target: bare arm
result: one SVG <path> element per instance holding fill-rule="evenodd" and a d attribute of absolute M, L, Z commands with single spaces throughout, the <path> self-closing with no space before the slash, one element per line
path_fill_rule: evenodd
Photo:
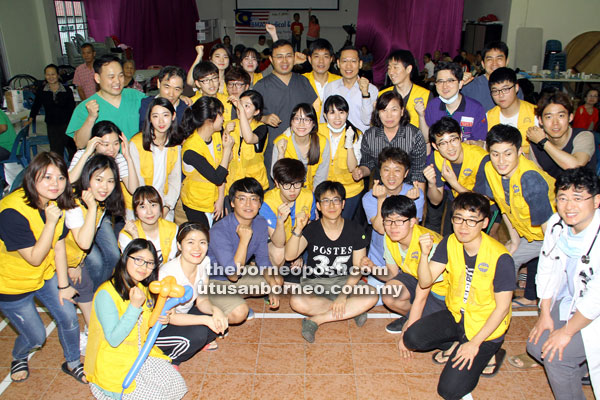
<path fill-rule="evenodd" d="M 197 55 L 193 63 L 188 72 L 187 76 L 186 83 L 191 86 L 194 87 L 194 82 L 193 73 L 194 67 L 202 61 L 203 54 L 204 50 L 203 49 L 203 45 L 199 45 L 195 47 L 197 54 Z"/>

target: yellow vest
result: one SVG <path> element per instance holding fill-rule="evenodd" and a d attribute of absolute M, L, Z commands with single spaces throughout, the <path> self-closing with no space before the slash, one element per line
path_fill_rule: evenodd
<path fill-rule="evenodd" d="M 111 392 L 120 393 L 124 379 L 139 354 L 138 343 L 138 325 L 136 324 L 127 337 L 116 347 L 112 347 L 105 338 L 103 329 L 97 317 L 95 307 L 92 307 L 84 367 L 88 381 L 97 385 L 103 389 Z M 120 318 L 128 308 L 130 301 L 123 300 L 116 291 L 110 279 L 99 286 L 93 301 L 100 290 L 104 290 L 109 293 L 117 309 Z M 147 300 L 143 305 L 142 318 L 143 318 L 139 333 L 142 339 L 141 343 L 142 347 L 149 332 L 148 322 L 152 309 L 151 301 Z M 152 346 L 149 356 L 170 360 L 158 347 Z M 135 379 L 124 393 L 130 393 L 135 390 L 136 384 Z M 139 288 L 146 293 L 148 299 L 150 299 L 148 288 L 138 283 Z"/>
<path fill-rule="evenodd" d="M 229 189 L 233 182 L 246 177 L 253 177 L 260 183 L 263 189 L 267 190 L 269 186 L 266 169 L 264 163 L 264 150 L 260 153 L 255 153 L 255 144 L 249 144 L 244 141 L 240 131 L 239 120 L 235 119 L 236 127 L 230 134 L 234 140 L 234 145 L 232 150 L 233 158 L 229 165 L 229 172 L 227 179 L 225 193 L 229 193 Z M 264 124 L 253 119 L 250 123 L 252 131 Z"/>
<path fill-rule="evenodd" d="M 346 128 L 342 133 L 336 149 L 330 148 L 332 156 L 331 156 L 328 176 L 328 180 L 334 181 L 342 183 L 346 190 L 346 198 L 350 198 L 360 194 L 364 186 L 362 181 L 355 182 L 350 171 L 348 170 L 347 161 L 347 157 L 348 151 L 354 151 L 351 149 L 344 148 Z M 325 137 L 329 137 L 329 130 L 326 123 L 319 124 L 319 132 Z M 355 131 L 359 135 L 363 135 L 359 130 Z M 329 146 L 333 146 L 331 142 Z"/>
<path fill-rule="evenodd" d="M 410 118 L 410 123 L 420 129 L 419 118 L 418 114 L 415 109 L 415 103 L 422 101 L 425 107 L 427 107 L 428 102 L 430 94 L 429 90 L 417 85 L 413 84 L 408 98 L 407 103 L 405 106 L 409 114 Z M 394 90 L 394 86 L 381 90 L 378 95 L 379 96 L 386 92 Z"/>
<path fill-rule="evenodd" d="M 304 211 L 308 216 L 310 218 L 311 211 L 313 203 L 313 194 L 309 189 L 302 188 L 298 196 L 295 201 L 295 208 L 294 221 L 297 221 L 298 214 Z M 277 217 L 278 207 L 284 202 L 281 198 L 281 191 L 279 188 L 275 188 L 266 192 L 264 198 L 264 202 L 269 206 Z M 284 228 L 286 235 L 286 242 L 291 237 L 291 233 L 293 228 L 291 215 L 284 221 Z"/>
<path fill-rule="evenodd" d="M 142 176 L 143 182 L 138 182 L 142 185 L 153 186 L 154 168 L 153 151 L 146 151 L 143 147 L 143 133 L 141 132 L 131 138 L 130 142 L 134 144 L 138 151 L 140 162 L 140 175 Z M 167 195 L 169 189 L 168 180 L 169 175 L 175 166 L 177 161 L 178 153 L 178 146 L 174 146 L 172 147 L 167 147 L 166 172 L 166 178 L 163 195 Z M 125 189 L 123 192 L 126 209 L 133 210 L 132 206 L 133 200 L 131 194 Z"/>
<path fill-rule="evenodd" d="M 526 154 L 528 154 L 530 150 L 530 143 L 527 138 L 527 132 L 528 128 L 534 126 L 536 117 L 535 114 L 535 105 L 532 104 L 523 100 L 519 100 L 520 102 L 517 127 L 522 136 L 522 151 Z M 486 115 L 488 123 L 488 131 L 496 125 L 500 124 L 500 114 L 501 110 L 499 106 L 496 106 L 488 111 Z"/>
<path fill-rule="evenodd" d="M 480 164 L 483 158 L 488 155 L 487 151 L 476 145 L 473 145 L 463 142 L 461 143 L 463 154 L 463 160 L 459 174 L 457 177 L 459 183 L 468 190 L 472 190 L 476 182 L 476 178 Z M 434 161 L 436 166 L 439 171 L 442 171 L 442 167 L 445 160 L 438 151 L 434 151 Z M 452 189 L 455 198 L 459 193 Z M 442 176 L 442 181 L 446 181 Z"/>
<path fill-rule="evenodd" d="M 442 240 L 442 236 L 437 233 L 426 228 L 415 224 L 413 230 L 410 244 L 406 252 L 406 259 L 403 259 L 400 250 L 400 244 L 391 240 L 387 234 L 385 236 L 386 245 L 398 267 L 404 272 L 418 279 L 418 267 L 421 256 L 421 249 L 419 243 L 420 236 L 427 233 L 433 235 L 434 243 L 438 243 Z M 445 297 L 447 293 L 447 281 L 445 278 L 443 281 L 434 283 L 431 289 L 434 293 L 440 296 Z"/>
<path fill-rule="evenodd" d="M 253 75 L 251 87 L 253 87 L 257 82 L 263 78 L 263 74 L 261 73 L 256 73 L 256 71 Z"/>
<path fill-rule="evenodd" d="M 71 268 L 75 268 L 80 265 L 86 256 L 86 252 L 80 248 L 74 238 L 73 233 L 70 229 L 65 239 L 65 243 L 67 256 L 67 265 Z M 96 219 L 95 223 L 95 227 L 97 227 L 101 219 L 104 214 L 104 208 L 99 205 L 97 205 Z M 81 210 L 82 210 L 84 219 L 87 216 L 88 210 L 83 204 L 82 200 L 76 199 L 76 203 Z"/>
<path fill-rule="evenodd" d="M 485 168 L 486 176 L 494 197 L 494 200 L 498 205 L 502 213 L 505 213 L 514 227 L 521 237 L 525 237 L 529 242 L 544 239 L 544 233 L 541 226 L 532 226 L 531 223 L 529 206 L 525 200 L 522 189 L 521 178 L 524 173 L 528 171 L 535 171 L 539 173 L 548 184 L 548 198 L 553 210 L 556 211 L 555 204 L 555 196 L 554 191 L 555 179 L 541 169 L 531 161 L 520 155 L 519 158 L 519 164 L 511 177 L 509 182 L 510 190 L 509 200 L 511 205 L 506 204 L 504 190 L 502 184 L 502 178 L 495 170 L 490 162 L 486 163 Z"/>
<path fill-rule="evenodd" d="M 182 183 L 181 198 L 182 202 L 185 206 L 198 211 L 207 212 L 214 212 L 214 204 L 218 197 L 218 187 L 203 176 L 195 169 L 190 172 L 186 172 L 182 164 L 183 174 L 186 176 Z M 188 150 L 194 151 L 205 158 L 215 169 L 220 165 L 222 158 L 222 142 L 220 132 L 214 132 L 212 136 L 212 144 L 216 156 L 213 158 L 207 144 L 195 130 L 194 133 L 183 143 L 182 150 L 182 156 Z"/>
<path fill-rule="evenodd" d="M 314 91 L 317 95 L 318 103 L 317 107 L 315 109 L 317 117 L 318 119 L 321 114 L 321 109 L 323 105 L 325 99 L 321 100 L 319 93 L 316 86 L 316 83 L 313 72 L 309 72 L 307 73 L 301 74 L 308 79 Z M 328 76 L 326 84 L 337 80 L 341 79 L 341 76 L 336 74 L 331 73 L 327 72 Z"/>
<path fill-rule="evenodd" d="M 319 147 L 320 153 L 318 162 L 313 165 L 306 165 L 307 173 L 306 177 L 306 181 L 304 187 L 310 189 L 308 190 L 314 191 L 313 183 L 314 181 L 314 177 L 319 166 L 323 160 L 323 155 L 325 148 L 327 138 L 318 131 Z M 296 152 L 295 147 L 292 141 L 292 134 L 289 128 L 276 138 L 273 145 L 276 146 L 278 142 L 282 140 L 286 140 L 287 142 L 286 151 L 282 158 L 290 158 L 300 160 Z"/>
<path fill-rule="evenodd" d="M 445 299 L 448 310 L 452 313 L 456 322 L 461 321 L 461 309 L 464 309 L 464 325 L 466 337 L 470 340 L 480 331 L 496 307 L 493 283 L 498 259 L 504 254 L 509 254 L 504 245 L 482 232 L 482 241 L 477 255 L 469 293 L 466 304 L 464 302 L 464 297 L 466 282 L 466 265 L 464 257 L 463 246 L 456 238 L 454 234 L 450 235 L 447 242 L 448 260 L 446 268 L 449 287 L 448 294 Z M 509 312 L 496 329 L 487 337 L 486 341 L 495 339 L 503 335 L 508 329 L 511 318 L 511 308 Z"/>
<path fill-rule="evenodd" d="M 159 238 L 163 260 L 163 264 L 169 261 L 169 254 L 170 256 L 173 241 L 177 234 L 178 228 L 177 224 L 166 220 L 161 217 L 158 220 Z M 147 239 L 147 235 L 143 229 L 140 219 L 136 219 L 134 222 L 138 232 L 139 238 L 143 239 Z M 122 233 L 131 239 L 133 239 L 131 235 L 123 229 L 121 232 Z"/>
<path fill-rule="evenodd" d="M 30 264 L 16 251 L 8 251 L 3 241 L 0 240 L 0 293 L 14 295 L 32 292 L 39 289 L 44 285 L 44 281 L 53 277 L 55 272 L 55 255 L 54 248 L 64 230 L 64 215 L 57 221 L 50 250 L 40 265 L 35 267 Z M 29 221 L 30 228 L 36 240 L 40 237 L 45 225 L 38 210 L 26 204 L 26 198 L 23 188 L 19 189 L 3 198 L 0 202 L 0 212 L 9 209 L 15 210 Z"/>

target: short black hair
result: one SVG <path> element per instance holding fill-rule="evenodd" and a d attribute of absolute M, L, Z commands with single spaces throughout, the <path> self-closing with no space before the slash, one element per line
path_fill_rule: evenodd
<path fill-rule="evenodd" d="M 224 77 L 226 84 L 232 81 L 241 81 L 245 84 L 249 86 L 251 81 L 250 75 L 240 66 L 231 66 L 225 73 Z"/>
<path fill-rule="evenodd" d="M 500 41 L 491 41 L 493 42 L 486 43 L 483 48 L 481 52 L 483 58 L 485 59 L 486 54 L 490 51 L 493 50 L 497 50 L 503 53 L 506 58 L 508 58 L 509 52 L 508 46 L 504 42 Z"/>
<path fill-rule="evenodd" d="M 406 171 L 410 170 L 411 163 L 410 156 L 403 150 L 399 148 L 395 147 L 387 147 L 382 150 L 378 156 L 378 168 L 380 169 L 384 162 L 388 161 L 392 161 L 405 167 Z"/>
<path fill-rule="evenodd" d="M 304 182 L 306 178 L 306 168 L 302 162 L 298 160 L 289 158 L 282 158 L 277 161 L 273 166 L 272 170 L 272 174 L 273 178 L 277 183 L 282 184 L 300 182 Z"/>
<path fill-rule="evenodd" d="M 428 59 L 432 59 L 432 54 L 430 53 L 425 53 L 424 56 L 430 58 Z"/>
<path fill-rule="evenodd" d="M 102 137 L 107 134 L 116 133 L 119 137 L 122 132 L 116 124 L 111 121 L 105 120 L 104 121 L 100 121 L 95 124 L 92 129 L 91 133 L 91 137 Z"/>
<path fill-rule="evenodd" d="M 458 210 L 466 210 L 466 211 L 479 213 L 483 218 L 490 218 L 490 205 L 489 201 L 486 197 L 481 194 L 474 192 L 465 192 L 460 194 L 456 197 L 452 203 L 452 213 Z"/>
<path fill-rule="evenodd" d="M 160 71 L 157 77 L 158 77 L 158 81 L 161 82 L 166 78 L 167 80 L 170 79 L 175 76 L 176 77 L 180 77 L 183 81 L 185 85 L 186 78 L 186 74 L 185 72 L 182 68 L 175 66 L 164 66 Z"/>
<path fill-rule="evenodd" d="M 219 74 L 218 66 L 209 61 L 202 61 L 196 65 L 193 70 L 193 77 L 194 81 L 200 80 L 205 77 L 212 74 Z"/>
<path fill-rule="evenodd" d="M 254 178 L 250 177 L 245 177 L 234 182 L 230 187 L 229 192 L 229 197 L 231 202 L 238 192 L 243 192 L 258 195 L 262 204 L 264 197 L 264 191 L 262 187 L 258 181 Z"/>
<path fill-rule="evenodd" d="M 381 207 L 381 213 L 383 220 L 393 214 L 396 214 L 403 217 L 411 219 L 417 217 L 417 209 L 414 201 L 406 196 L 404 195 L 393 195 L 385 199 Z"/>
<path fill-rule="evenodd" d="M 345 200 L 346 196 L 346 191 L 343 185 L 339 182 L 331 181 L 332 180 L 327 180 L 322 182 L 316 187 L 314 191 L 314 195 L 315 201 L 320 203 L 321 198 L 326 192 L 330 192 L 338 194 L 340 196 L 341 200 Z"/>
<path fill-rule="evenodd" d="M 555 194 L 560 190 L 567 190 L 572 188 L 578 191 L 585 190 L 591 195 L 594 196 L 600 194 L 600 185 L 599 178 L 591 168 L 584 166 L 582 167 L 574 168 L 563 170 L 557 177 L 555 184 Z"/>
<path fill-rule="evenodd" d="M 265 39 L 266 41 L 266 36 L 264 35 L 259 35 L 258 40 Z"/>
<path fill-rule="evenodd" d="M 344 51 L 355 51 L 359 57 L 361 53 L 360 52 L 355 46 L 350 45 L 346 45 L 341 48 L 338 53 L 338 60 L 341 56 L 341 53 Z"/>
<path fill-rule="evenodd" d="M 241 99 L 245 97 L 248 97 L 254 105 L 255 109 L 260 112 L 253 118 L 257 121 L 261 122 L 260 121 L 263 115 L 264 107 L 264 100 L 262 96 L 258 91 L 250 89 L 243 92 L 239 97 Z"/>
<path fill-rule="evenodd" d="M 436 143 L 436 138 L 441 137 L 447 133 L 457 133 L 461 139 L 462 135 L 462 131 L 460 126 L 458 122 L 453 118 L 448 116 L 444 116 L 439 120 L 434 123 L 430 128 L 429 133 L 429 141 L 432 143 Z"/>
<path fill-rule="evenodd" d="M 321 38 L 315 40 L 310 44 L 309 49 L 309 55 L 312 56 L 312 55 L 315 51 L 322 50 L 326 50 L 328 51 L 330 56 L 333 57 L 334 55 L 334 51 L 333 47 L 329 41 L 325 39 Z"/>
<path fill-rule="evenodd" d="M 507 82 L 514 84 L 518 83 L 517 77 L 515 72 L 513 69 L 506 67 L 497 68 L 497 69 L 489 75 L 488 86 L 491 90 L 492 85 L 500 83 Z"/>
<path fill-rule="evenodd" d="M 462 66 L 453 62 L 441 61 L 434 67 L 434 75 L 437 80 L 437 73 L 444 70 L 449 70 L 452 74 L 459 82 L 462 80 L 464 72 L 463 71 Z"/>
<path fill-rule="evenodd" d="M 91 43 L 85 43 L 81 45 L 80 49 L 83 50 L 85 48 L 91 48 L 94 53 L 95 51 L 95 49 Z"/>
<path fill-rule="evenodd" d="M 400 119 L 400 126 L 406 126 L 410 122 L 410 118 L 404 102 L 403 98 L 399 95 L 393 90 L 384 93 L 378 97 L 376 103 L 375 108 L 372 113 L 371 121 L 371 125 L 380 128 L 384 126 L 379 116 L 379 112 L 385 109 L 393 99 L 397 100 L 400 106 L 404 110 Z"/>
<path fill-rule="evenodd" d="M 552 104 L 557 104 L 563 106 L 567 111 L 569 115 L 573 114 L 573 104 L 567 94 L 561 91 L 557 91 L 553 93 L 547 93 L 541 96 L 536 106 L 535 111 L 536 116 L 541 118 L 546 107 Z"/>
<path fill-rule="evenodd" d="M 522 136 L 520 132 L 517 128 L 508 125 L 502 124 L 498 124 L 491 128 L 487 135 L 486 140 L 486 146 L 489 152 L 493 144 L 504 143 L 509 143 L 514 145 L 517 149 L 521 148 L 522 144 Z"/>
<path fill-rule="evenodd" d="M 292 51 L 294 51 L 294 49 L 290 41 L 283 39 L 279 39 L 272 44 L 271 49 L 271 53 L 276 49 L 284 46 L 288 46 L 292 47 Z"/>
<path fill-rule="evenodd" d="M 93 64 L 94 72 L 100 75 L 102 67 L 109 64 L 113 62 L 116 62 L 120 64 L 118 65 L 122 65 L 122 63 L 120 59 L 116 56 L 111 54 L 105 54 L 95 59 Z"/>

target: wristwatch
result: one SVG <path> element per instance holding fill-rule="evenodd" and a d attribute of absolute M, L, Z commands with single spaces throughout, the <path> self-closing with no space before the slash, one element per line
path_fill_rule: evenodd
<path fill-rule="evenodd" d="M 302 235 L 302 233 L 296 233 L 295 230 L 293 230 L 291 231 L 292 235 L 293 235 L 297 237 L 301 237 Z"/>
<path fill-rule="evenodd" d="M 544 147 L 545 143 L 549 140 L 547 138 L 543 138 L 543 139 L 539 141 L 536 145 L 541 151 L 544 151 Z"/>
<path fill-rule="evenodd" d="M 371 97 L 370 93 L 367 95 L 362 95 L 362 97 L 363 99 L 367 99 Z"/>

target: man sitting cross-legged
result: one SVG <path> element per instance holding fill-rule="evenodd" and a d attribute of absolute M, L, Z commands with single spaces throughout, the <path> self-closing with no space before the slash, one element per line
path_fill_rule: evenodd
<path fill-rule="evenodd" d="M 367 238 L 361 226 L 351 220 L 346 220 L 341 216 L 345 198 L 345 189 L 340 182 L 324 181 L 315 188 L 315 195 L 318 210 L 322 213 L 322 217 L 307 226 L 308 214 L 303 214 L 298 217 L 291 237 L 285 245 L 286 260 L 295 260 L 306 249 L 308 254 L 305 275 L 301 280 L 302 288 L 311 287 L 313 294 L 293 294 L 289 301 L 291 306 L 296 312 L 309 316 L 302 321 L 302 336 L 310 343 L 314 343 L 316 330 L 324 323 L 355 318 L 356 325 L 363 326 L 367 319 L 367 311 L 375 305 L 378 299 L 374 288 L 360 281 L 361 276 L 355 268 L 366 254 Z"/>

